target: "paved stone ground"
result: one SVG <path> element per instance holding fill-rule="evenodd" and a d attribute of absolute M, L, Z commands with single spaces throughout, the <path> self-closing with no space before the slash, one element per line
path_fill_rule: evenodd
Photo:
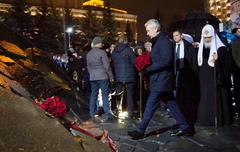
<path fill-rule="evenodd" d="M 139 121 L 138 119 L 130 120 L 125 118 L 113 120 L 106 122 L 101 122 L 99 119 L 95 120 L 97 127 L 108 130 L 110 135 L 117 144 L 119 152 L 182 152 L 240 152 L 240 121 L 236 120 L 234 124 L 230 126 L 221 127 L 217 129 L 213 127 L 204 127 L 196 126 L 196 134 L 192 137 L 171 137 L 169 132 L 171 131 L 171 127 L 175 126 L 175 121 L 170 115 L 168 111 L 163 108 L 159 108 L 155 113 L 146 131 L 147 137 L 143 139 L 139 140 L 132 140 L 127 134 L 127 130 L 132 130 Z M 62 92 L 62 96 L 71 108 L 73 113 L 71 117 L 79 118 L 81 122 L 89 119 L 88 114 L 88 109 L 87 107 L 77 103 L 72 92 L 70 90 Z M 86 100 L 82 102 L 88 102 L 88 97 L 82 97 Z"/>
<path fill-rule="evenodd" d="M 156 151 L 165 152 L 236 152 L 240 151 L 240 129 L 239 122 L 234 123 L 232 126 L 228 126 L 215 129 L 212 127 L 204 127 L 196 126 L 196 133 L 194 137 L 171 137 L 170 135 L 168 127 L 172 127 L 175 123 L 175 120 L 170 116 L 168 112 L 164 109 L 159 108 L 156 112 L 146 131 L 147 137 L 143 139 L 139 140 L 132 140 L 127 134 L 127 130 L 133 129 L 139 120 L 132 120 L 122 119 L 114 120 L 107 122 L 103 122 L 97 121 L 97 126 L 101 128 L 108 129 L 111 137 L 114 139 L 118 146 L 120 152 L 158 152 Z"/>

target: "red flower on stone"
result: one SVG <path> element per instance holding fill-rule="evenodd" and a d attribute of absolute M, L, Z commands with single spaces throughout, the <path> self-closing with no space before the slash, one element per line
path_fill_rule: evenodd
<path fill-rule="evenodd" d="M 52 96 L 54 97 L 49 97 L 43 102 L 41 107 L 47 112 L 53 116 L 57 118 L 61 118 L 61 117 L 65 116 L 66 112 L 67 114 L 68 108 L 64 101 L 60 100 L 61 99 L 57 96 Z"/>

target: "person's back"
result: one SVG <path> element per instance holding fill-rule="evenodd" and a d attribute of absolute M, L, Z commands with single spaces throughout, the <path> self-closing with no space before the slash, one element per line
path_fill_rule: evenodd
<path fill-rule="evenodd" d="M 104 115 L 107 119 L 111 117 L 112 117 L 111 112 L 109 105 L 109 80 L 113 82 L 113 76 L 111 68 L 109 62 L 109 60 L 105 51 L 101 49 L 103 45 L 102 43 L 103 39 L 100 37 L 95 37 L 92 41 L 92 49 L 88 52 L 87 57 L 87 68 L 90 75 L 91 93 L 89 107 L 89 113 L 92 118 L 94 118 L 96 111 L 97 99 L 99 90 L 100 88 L 102 92 L 103 106 L 105 114 Z"/>
<path fill-rule="evenodd" d="M 107 62 L 109 62 L 105 52 L 104 51 L 104 50 L 97 48 L 93 48 L 88 52 L 87 57 L 87 65 L 88 71 L 90 75 L 90 81 L 96 80 L 100 80 L 109 79 L 108 73 L 107 72 L 110 67 L 109 63 L 107 65 Z"/>
<path fill-rule="evenodd" d="M 130 47 L 129 48 L 126 44 L 120 43 L 119 43 L 114 50 L 112 54 L 112 59 L 115 71 L 115 78 L 117 82 L 124 82 L 122 83 L 129 82 L 134 82 L 136 74 L 134 64 L 135 55 L 133 51 L 132 51 Z"/>
<path fill-rule="evenodd" d="M 116 82 L 118 82 L 124 84 L 125 87 L 127 92 L 127 103 L 128 115 L 129 117 L 133 117 L 134 105 L 134 84 L 136 77 L 135 79 L 136 74 L 135 69 L 135 54 L 131 48 L 127 45 L 127 38 L 124 36 L 123 36 L 119 38 L 118 43 L 112 54 L 112 59 L 114 67 L 115 73 L 115 78 Z"/>

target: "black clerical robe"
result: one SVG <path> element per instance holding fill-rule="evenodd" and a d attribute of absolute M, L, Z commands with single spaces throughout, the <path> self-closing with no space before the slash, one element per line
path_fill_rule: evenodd
<path fill-rule="evenodd" d="M 229 111 L 230 103 L 230 90 L 231 82 L 230 77 L 231 59 L 230 52 L 228 51 L 226 47 L 220 47 L 217 52 L 218 56 L 218 58 L 216 62 L 215 61 L 216 66 L 212 67 L 208 65 L 208 61 L 210 49 L 203 48 L 203 55 L 202 59 L 203 61 L 202 66 L 199 67 L 200 92 L 200 101 L 198 109 L 198 124 L 202 126 L 214 126 L 215 122 L 214 120 L 215 116 L 215 112 L 216 108 L 218 111 L 218 115 L 219 125 L 225 125 L 230 124 L 230 109 Z M 214 94 L 215 96 L 216 94 L 217 103 L 218 106 L 216 107 Z M 213 73 L 216 72 L 216 74 Z"/>

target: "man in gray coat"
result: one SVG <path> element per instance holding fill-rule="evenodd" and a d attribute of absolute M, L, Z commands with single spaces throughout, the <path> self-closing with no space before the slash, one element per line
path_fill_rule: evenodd
<path fill-rule="evenodd" d="M 90 75 L 91 93 L 89 107 L 89 113 L 92 118 L 93 118 L 96 113 L 96 105 L 98 94 L 98 90 L 101 89 L 102 93 L 103 105 L 104 111 L 105 113 L 103 117 L 108 118 L 112 117 L 112 116 L 109 104 L 109 89 L 110 91 L 109 84 L 109 80 L 113 82 L 113 76 L 111 68 L 109 62 L 109 60 L 105 51 L 101 49 L 102 47 L 102 43 L 103 39 L 102 38 L 97 36 L 93 39 L 91 44 L 92 48 L 87 55 L 87 68 Z"/>

